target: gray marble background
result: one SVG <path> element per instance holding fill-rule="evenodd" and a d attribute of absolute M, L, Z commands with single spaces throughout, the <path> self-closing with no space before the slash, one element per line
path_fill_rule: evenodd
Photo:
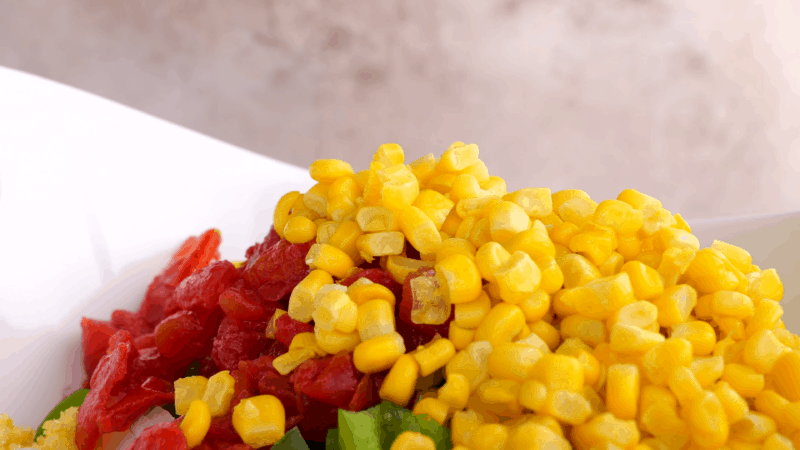
<path fill-rule="evenodd" d="M 800 0 L 496 0 L 383 0 L 379 1 L 305 0 L 0 0 L 0 63 L 81 88 L 262 154 L 305 166 L 318 157 L 342 157 L 361 169 L 382 142 L 401 143 L 409 160 L 430 152 L 440 154 L 453 140 L 475 142 L 492 173 L 505 177 L 511 190 L 527 186 L 586 189 L 596 199 L 614 198 L 621 189 L 633 187 L 662 199 L 666 207 L 691 219 L 800 210 Z"/>

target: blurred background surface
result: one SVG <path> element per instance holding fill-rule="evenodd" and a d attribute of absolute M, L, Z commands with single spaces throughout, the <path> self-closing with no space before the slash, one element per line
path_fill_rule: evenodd
<path fill-rule="evenodd" d="M 23 70 L 83 89 L 256 152 L 303 166 L 319 158 L 342 158 L 362 170 L 380 143 L 397 142 L 405 148 L 408 161 L 428 153 L 441 154 L 453 140 L 477 143 L 491 172 L 507 179 L 509 190 L 528 186 L 584 189 L 597 199 L 611 198 L 630 186 L 661 199 L 666 207 L 689 218 L 766 214 L 800 209 L 800 4 L 795 0 L 603 0 L 439 0 L 326 1 L 318 0 L 28 0 L 0 2 L 0 65 Z"/>

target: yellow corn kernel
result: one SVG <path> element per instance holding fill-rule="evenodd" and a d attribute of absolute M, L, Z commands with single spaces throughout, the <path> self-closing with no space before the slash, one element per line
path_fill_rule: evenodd
<path fill-rule="evenodd" d="M 754 312 L 754 306 L 752 300 L 744 294 L 732 291 L 718 291 L 713 293 L 711 301 L 711 307 L 712 313 L 721 316 L 726 316 L 741 319 L 751 316 Z"/>
<path fill-rule="evenodd" d="M 800 402 L 793 402 L 785 405 L 781 408 L 781 412 L 785 415 L 785 420 L 789 423 L 790 427 L 796 429 L 800 428 Z M 800 437 L 800 431 L 798 431 L 797 437 Z"/>
<path fill-rule="evenodd" d="M 454 373 L 447 377 L 445 384 L 437 390 L 438 400 L 448 405 L 450 409 L 461 410 L 466 406 L 470 393 L 470 385 L 469 380 L 462 374 L 458 373 Z"/>
<path fill-rule="evenodd" d="M 477 179 L 473 176 L 469 174 L 459 174 L 454 180 L 449 193 L 449 197 L 456 202 L 466 199 L 484 197 L 487 193 L 481 188 Z"/>
<path fill-rule="evenodd" d="M 476 330 L 475 339 L 479 341 L 488 341 L 493 345 L 498 345 L 504 342 L 510 342 L 522 329 L 525 324 L 525 317 L 521 309 L 516 305 L 505 303 L 500 303 L 493 307 L 485 317 Z"/>
<path fill-rule="evenodd" d="M 613 351 L 624 354 L 641 354 L 648 351 L 656 345 L 665 341 L 665 337 L 661 333 L 647 331 L 635 326 L 628 325 L 623 323 L 617 323 L 612 328 L 610 334 L 610 344 Z"/>
<path fill-rule="evenodd" d="M 616 251 L 627 261 L 633 260 L 641 251 L 641 240 L 637 234 L 621 234 L 617 236 L 618 244 Z"/>
<path fill-rule="evenodd" d="M 534 293 L 539 287 L 541 279 L 541 272 L 529 255 L 521 251 L 515 251 L 500 267 L 495 270 L 494 277 L 500 291 L 500 296 L 504 301 L 515 304 L 519 303 Z"/>
<path fill-rule="evenodd" d="M 373 161 L 370 165 L 368 172 L 363 183 L 363 203 L 370 205 L 379 205 L 381 202 L 382 182 L 377 172 L 387 166 L 381 163 Z"/>
<path fill-rule="evenodd" d="M 430 437 L 418 432 L 412 431 L 406 431 L 398 435 L 391 445 L 390 450 L 435 450 L 435 443 Z"/>
<path fill-rule="evenodd" d="M 794 425 L 800 424 L 800 422 L 797 422 L 798 416 L 793 417 L 785 411 L 786 406 L 790 404 L 788 400 L 778 394 L 774 391 L 769 389 L 765 389 L 755 396 L 754 405 L 756 410 L 773 418 L 776 422 L 779 428 L 798 428 Z"/>
<path fill-rule="evenodd" d="M 326 215 L 333 220 L 339 222 L 345 219 L 352 218 L 356 212 L 357 206 L 357 199 L 361 194 L 361 190 L 354 178 L 348 177 L 344 177 L 333 182 L 330 186 L 328 192 L 328 199 L 326 207 Z"/>
<path fill-rule="evenodd" d="M 555 258 L 556 253 L 554 244 L 550 239 L 545 228 L 540 221 L 535 220 L 531 228 L 518 233 L 507 240 L 503 245 L 510 254 L 519 251 L 526 253 L 541 267 L 544 268 L 552 262 Z M 556 289 L 561 288 L 561 283 L 557 283 Z"/>
<path fill-rule="evenodd" d="M 748 398 L 753 397 L 764 389 L 764 375 L 757 372 L 752 368 L 748 366 L 740 364 L 727 364 L 724 369 L 721 380 L 726 382 L 737 392 L 743 397 Z"/>
<path fill-rule="evenodd" d="M 657 321 L 658 313 L 657 307 L 651 303 L 646 301 L 638 301 L 622 307 L 613 314 L 607 321 L 607 326 L 610 330 L 618 323 L 645 329 Z"/>
<path fill-rule="evenodd" d="M 761 299 L 759 305 L 755 307 L 753 316 L 748 324 L 746 328 L 746 334 L 750 336 L 761 330 L 773 329 L 780 320 L 783 315 L 784 311 L 782 307 L 777 301 L 769 299 Z"/>
<path fill-rule="evenodd" d="M 583 227 L 582 231 L 575 236 L 570 240 L 569 249 L 574 252 L 579 253 L 585 256 L 594 264 L 599 267 L 606 262 L 613 253 L 617 246 L 616 235 L 612 229 L 600 226 L 592 223 L 588 223 Z"/>
<path fill-rule="evenodd" d="M 358 306 L 358 312 L 357 328 L 361 340 L 365 341 L 395 331 L 395 319 L 394 310 L 391 304 L 385 300 L 381 299 L 377 299 L 368 301 Z"/>
<path fill-rule="evenodd" d="M 346 253 L 339 249 L 329 244 L 313 244 L 306 257 L 306 264 L 312 269 L 320 269 L 325 271 L 338 278 L 344 278 L 348 272 L 354 265 L 352 258 Z"/>
<path fill-rule="evenodd" d="M 662 294 L 664 290 L 663 282 L 659 273 L 652 268 L 638 261 L 631 261 L 624 264 L 621 270 L 625 272 L 629 275 L 630 281 L 634 291 L 634 295 L 637 299 L 648 300 L 655 298 Z"/>
<path fill-rule="evenodd" d="M 399 230 L 399 226 L 395 212 L 382 206 L 364 206 L 359 208 L 356 214 L 355 219 L 360 229 L 364 232 L 395 231 Z"/>
<path fill-rule="evenodd" d="M 589 448 L 593 444 L 609 443 L 614 444 L 622 448 L 631 448 L 639 442 L 640 438 L 640 433 L 635 421 L 619 419 L 609 412 L 594 417 L 587 422 L 574 428 L 574 439 L 579 443 L 585 443 L 586 447 L 578 447 L 581 448 Z"/>
<path fill-rule="evenodd" d="M 205 437 L 210 427 L 211 417 L 209 406 L 201 400 L 194 400 L 189 407 L 187 412 L 183 413 L 184 417 L 179 426 L 183 433 L 187 441 L 187 448 L 193 448 L 199 445 Z"/>
<path fill-rule="evenodd" d="M 578 313 L 591 318 L 602 320 L 609 318 L 616 311 L 626 305 L 636 301 L 628 274 L 623 272 L 617 275 L 596 279 L 582 286 L 570 290 L 564 295 L 572 298 L 566 302 L 572 304 Z"/>
<path fill-rule="evenodd" d="M 419 209 L 432 220 L 437 230 L 441 230 L 445 221 L 455 204 L 452 200 L 438 192 L 430 189 L 422 190 L 412 204 Z"/>
<path fill-rule="evenodd" d="M 458 174 L 454 173 L 438 172 L 437 170 L 432 177 L 428 180 L 427 187 L 443 194 L 448 193 L 451 189 Z"/>
<path fill-rule="evenodd" d="M 572 425 L 579 425 L 585 422 L 590 416 L 592 412 L 592 405 L 579 393 L 560 390 L 562 391 L 550 391 L 541 409 L 542 413 L 552 416 L 561 422 Z"/>
<path fill-rule="evenodd" d="M 771 374 L 774 378 L 774 390 L 791 402 L 795 402 L 800 401 L 800 386 L 797 382 L 800 377 L 800 353 L 794 351 L 790 351 L 784 353 L 774 366 Z"/>
<path fill-rule="evenodd" d="M 758 272 L 750 273 L 746 278 L 748 284 L 746 291 L 747 295 L 756 302 L 766 298 L 778 301 L 782 299 L 784 292 L 784 287 L 775 269 L 768 269 Z"/>
<path fill-rule="evenodd" d="M 584 378 L 583 367 L 577 359 L 570 356 L 554 354 L 543 354 L 537 365 L 534 376 L 550 390 L 565 390 L 575 392 L 580 392 L 584 384 Z"/>
<path fill-rule="evenodd" d="M 714 314 L 713 318 L 717 325 L 720 335 L 730 337 L 735 340 L 740 340 L 745 338 L 745 327 L 743 321 L 730 317 L 721 317 Z"/>
<path fill-rule="evenodd" d="M 636 209 L 641 210 L 649 208 L 662 208 L 662 203 L 656 199 L 633 189 L 626 189 L 620 193 L 617 199 L 626 203 Z"/>
<path fill-rule="evenodd" d="M 412 413 L 416 415 L 427 415 L 438 423 L 443 425 L 448 416 L 449 408 L 447 404 L 435 398 L 429 397 L 420 400 L 413 408 Z"/>
<path fill-rule="evenodd" d="M 460 254 L 454 254 L 435 264 L 437 280 L 442 291 L 451 304 L 465 303 L 477 299 L 482 291 L 481 276 L 474 262 L 469 258 Z"/>
<path fill-rule="evenodd" d="M 775 433 L 768 437 L 763 443 L 762 449 L 766 450 L 793 450 L 795 447 L 791 439 L 779 433 Z"/>
<path fill-rule="evenodd" d="M 400 406 L 405 406 L 409 401 L 414 392 L 414 390 L 419 374 L 419 366 L 415 358 L 409 354 L 400 356 L 396 361 L 387 375 L 380 389 L 379 394 L 382 399 L 391 401 Z"/>
<path fill-rule="evenodd" d="M 410 243 L 422 254 L 433 254 L 437 252 L 441 246 L 442 241 L 437 228 L 433 221 L 420 209 L 410 205 L 402 209 L 399 218 L 400 228 Z"/>
<path fill-rule="evenodd" d="M 403 250 L 405 241 L 405 236 L 400 232 L 392 231 L 394 232 L 379 232 L 362 234 L 356 242 L 356 246 L 363 258 L 369 262 L 375 257 L 395 255 L 401 254 Z"/>
<path fill-rule="evenodd" d="M 459 174 L 468 174 L 474 176 L 479 182 L 483 182 L 488 181 L 490 177 L 488 169 L 483 161 L 479 160 L 477 162 L 467 167 L 459 172 Z"/>
<path fill-rule="evenodd" d="M 643 263 L 652 268 L 656 269 L 660 266 L 662 259 L 662 254 L 658 252 L 652 251 L 643 251 L 635 256 L 633 260 L 639 261 Z"/>
<path fill-rule="evenodd" d="M 694 359 L 690 364 L 689 368 L 703 389 L 710 389 L 722 375 L 724 368 L 724 360 L 722 356 L 714 356 L 712 357 L 699 357 Z"/>
<path fill-rule="evenodd" d="M 536 365 L 542 355 L 540 351 L 533 347 L 524 344 L 516 343 L 505 343 L 501 344 L 494 349 L 490 355 L 488 361 L 488 368 L 489 372 L 494 378 L 509 379 L 522 382 L 532 377 Z"/>
<path fill-rule="evenodd" d="M 289 350 L 311 349 L 317 356 L 325 356 L 326 354 L 318 345 L 316 342 L 316 338 L 313 332 L 305 332 L 303 333 L 298 333 L 292 340 L 289 346 Z"/>
<path fill-rule="evenodd" d="M 677 367 L 688 367 L 692 360 L 692 344 L 688 340 L 679 338 L 669 338 L 662 343 L 655 346 L 646 353 L 642 361 L 642 367 L 645 374 L 652 384 L 661 386 L 665 384 L 672 370 Z"/>
<path fill-rule="evenodd" d="M 505 413 L 511 412 L 513 414 L 518 413 L 522 410 L 519 401 L 520 383 L 510 380 L 489 379 L 481 384 L 478 388 L 478 401 L 490 405 L 501 405 L 511 411 L 505 411 Z M 468 405 L 475 399 L 468 401 Z"/>
<path fill-rule="evenodd" d="M 308 210 L 313 211 L 320 216 L 325 216 L 326 214 L 327 208 L 329 184 L 323 183 L 317 183 L 303 195 L 302 200 L 304 205 Z"/>
<path fill-rule="evenodd" d="M 583 256 L 575 254 L 569 254 L 557 260 L 564 277 L 564 289 L 570 289 L 582 286 L 593 280 L 600 278 L 601 274 L 598 268 Z"/>
<path fill-rule="evenodd" d="M 675 410 L 677 407 L 677 400 L 670 390 L 664 387 L 647 384 L 642 387 L 640 395 L 640 407 L 643 412 L 654 406 L 665 406 Z"/>
<path fill-rule="evenodd" d="M 552 350 L 557 348 L 561 340 L 561 338 L 559 330 L 549 323 L 543 320 L 540 320 L 536 322 L 528 324 L 531 332 L 539 336 L 548 346 Z"/>
<path fill-rule="evenodd" d="M 602 264 L 599 268 L 602 276 L 610 276 L 620 272 L 625 262 L 624 257 L 620 254 L 615 251 L 611 253 L 606 262 Z"/>
<path fill-rule="evenodd" d="M 681 277 L 686 271 L 696 255 L 696 250 L 689 248 L 680 248 L 674 247 L 666 250 L 657 268 L 663 279 L 665 287 L 670 287 L 676 285 Z"/>
<path fill-rule="evenodd" d="M 266 338 L 271 339 L 276 339 L 276 331 L 277 333 L 276 323 L 277 319 L 282 315 L 287 312 L 280 309 L 276 309 L 272 316 L 267 323 L 265 328 L 265 332 Z"/>
<path fill-rule="evenodd" d="M 688 285 L 682 284 L 668 288 L 660 295 L 651 301 L 658 309 L 658 322 L 661 327 L 671 327 L 680 323 L 684 323 L 688 320 L 693 309 L 698 303 L 697 294 L 695 290 Z"/>
<path fill-rule="evenodd" d="M 451 422 L 452 436 L 453 443 L 457 446 L 465 446 L 469 443 L 471 443 L 476 430 L 483 422 L 480 416 L 472 408 L 465 411 L 456 411 L 453 415 Z"/>
<path fill-rule="evenodd" d="M 484 244 L 491 241 L 491 237 L 489 229 L 489 219 L 481 217 L 470 232 L 469 241 L 477 247 L 479 247 Z"/>
<path fill-rule="evenodd" d="M 720 380 L 714 387 L 713 391 L 720 401 L 724 409 L 730 424 L 732 424 L 737 422 L 749 414 L 749 408 L 748 404 L 741 395 L 732 388 L 729 383 Z"/>
<path fill-rule="evenodd" d="M 624 419 L 634 419 L 636 416 L 640 390 L 640 376 L 638 367 L 630 364 L 615 364 L 609 366 L 606 381 L 606 406 L 609 412 L 613 413 L 617 418 Z"/>
<path fill-rule="evenodd" d="M 678 367 L 673 369 L 667 379 L 667 384 L 670 389 L 682 406 L 688 406 L 693 400 L 704 392 L 703 389 L 691 370 L 686 367 Z"/>
<path fill-rule="evenodd" d="M 536 218 L 544 217 L 552 213 L 553 208 L 550 188 L 525 188 L 509 193 L 503 196 L 503 200 L 512 202 L 518 205 L 525 211 L 528 216 Z"/>
<path fill-rule="evenodd" d="M 298 216 L 288 220 L 284 228 L 284 238 L 290 242 L 298 244 L 308 242 L 316 237 L 317 225 L 306 217 Z"/>
<path fill-rule="evenodd" d="M 317 229 L 316 238 L 316 243 L 321 244 L 328 243 L 331 237 L 335 232 L 339 225 L 339 222 L 329 221 L 325 221 L 318 225 Z"/>
<path fill-rule="evenodd" d="M 494 205 L 489 213 L 490 233 L 493 240 L 500 243 L 503 243 L 516 234 L 528 229 L 530 224 L 530 219 L 523 209 L 514 203 L 507 201 L 501 201 Z"/>
<path fill-rule="evenodd" d="M 376 283 L 368 283 L 356 285 L 358 281 L 347 289 L 347 293 L 352 301 L 359 306 L 373 300 L 385 300 L 393 309 L 396 301 L 395 296 L 391 290 L 380 284 Z"/>
<path fill-rule="evenodd" d="M 580 232 L 580 227 L 577 225 L 570 222 L 563 222 L 553 226 L 549 233 L 549 236 L 553 243 L 562 244 L 560 245 L 568 246 L 571 239 Z"/>
<path fill-rule="evenodd" d="M 726 414 L 718 397 L 712 392 L 704 391 L 694 399 L 689 408 L 685 410 L 686 418 L 691 430 L 693 441 L 698 445 L 705 448 L 718 448 L 726 442 L 729 436 L 730 429 Z"/>
<path fill-rule="evenodd" d="M 273 362 L 273 367 L 282 375 L 287 375 L 306 361 L 315 357 L 316 355 L 313 349 L 307 348 L 301 349 L 293 349 L 275 358 Z"/>
<path fill-rule="evenodd" d="M 555 253 L 556 253 L 555 257 L 557 261 L 559 260 L 566 255 L 571 254 L 570 250 L 569 248 L 559 244 L 554 244 Z"/>
<path fill-rule="evenodd" d="M 749 365 L 758 371 L 765 374 L 771 372 L 777 361 L 788 350 L 784 345 L 775 335 L 770 329 L 757 332 L 747 339 L 742 355 L 743 362 Z"/>
<path fill-rule="evenodd" d="M 368 169 L 362 170 L 355 173 L 354 178 L 358 186 L 362 191 L 366 188 L 367 182 L 370 176 L 371 171 Z"/>
<path fill-rule="evenodd" d="M 416 198 L 419 192 L 419 185 L 417 180 L 413 173 L 404 165 L 398 164 L 399 165 L 389 166 L 379 170 L 376 173 L 381 183 L 381 195 L 382 205 L 392 210 L 401 210 L 409 206 Z"/>
<path fill-rule="evenodd" d="M 711 325 L 703 321 L 692 321 L 673 325 L 670 337 L 675 338 L 682 338 L 688 340 L 692 345 L 694 355 L 699 356 L 709 355 L 713 350 L 716 340 L 716 333 Z"/>
<path fill-rule="evenodd" d="M 473 144 L 466 144 L 458 142 L 451 145 L 449 149 L 444 152 L 436 167 L 437 170 L 447 172 L 459 172 L 475 164 L 479 161 L 479 150 L 477 145 Z"/>
<path fill-rule="evenodd" d="M 657 232 L 654 237 L 653 243 L 655 251 L 664 251 L 670 248 L 690 249 L 696 252 L 700 249 L 699 240 L 695 236 L 688 232 L 676 228 L 666 227 Z"/>
<path fill-rule="evenodd" d="M 524 315 L 526 322 L 535 322 L 543 319 L 550 308 L 551 302 L 550 296 L 544 290 L 539 289 L 518 304 Z"/>
<path fill-rule="evenodd" d="M 468 329 L 475 329 L 484 319 L 492 307 L 491 301 L 486 293 L 482 291 L 477 299 L 466 303 L 462 303 L 455 305 L 455 318 L 454 322 L 460 327 Z"/>
<path fill-rule="evenodd" d="M 302 198 L 300 193 L 296 191 L 291 191 L 281 197 L 276 206 L 273 217 L 273 225 L 275 230 L 282 239 L 284 237 L 283 232 L 294 204 L 299 198 Z"/>
<path fill-rule="evenodd" d="M 234 428 L 244 442 L 254 448 L 271 445 L 278 441 L 285 433 L 285 410 L 279 399 L 271 395 L 262 395 L 244 399 L 234 407 L 232 421 Z"/>
<path fill-rule="evenodd" d="M 685 277 L 693 283 L 697 289 L 699 293 L 711 293 L 722 290 L 735 290 L 738 285 L 744 280 L 744 275 L 740 272 L 726 259 L 722 253 L 710 248 L 706 248 L 697 252 L 685 273 Z"/>
<path fill-rule="evenodd" d="M 459 219 L 465 219 L 469 217 L 474 217 L 478 219 L 488 217 L 488 214 L 495 205 L 501 201 L 499 197 L 491 195 L 486 195 L 486 196 L 470 198 L 465 198 L 458 200 L 454 209 L 455 212 Z M 453 215 L 453 210 L 449 213 Z"/>
<path fill-rule="evenodd" d="M 505 450 L 510 430 L 508 426 L 500 424 L 483 424 L 476 431 L 472 441 L 472 447 L 476 450 Z"/>
<path fill-rule="evenodd" d="M 740 441 L 752 443 L 758 443 L 762 442 L 769 436 L 777 431 L 777 426 L 774 419 L 761 413 L 751 412 L 743 418 L 730 426 L 730 437 Z"/>
<path fill-rule="evenodd" d="M 373 157 L 373 162 L 377 162 L 386 167 L 397 165 L 402 165 L 404 162 L 404 152 L 401 146 L 395 143 L 387 143 L 380 145 Z"/>
<path fill-rule="evenodd" d="M 561 337 L 565 339 L 572 338 L 577 338 L 589 345 L 595 346 L 606 340 L 606 328 L 603 322 L 583 316 L 579 314 L 573 314 L 563 319 L 560 326 L 560 331 Z"/>
<path fill-rule="evenodd" d="M 202 399 L 208 382 L 207 378 L 200 376 L 192 376 L 178 379 L 174 381 L 175 401 L 175 410 L 178 415 L 185 415 L 194 401 Z"/>
<path fill-rule="evenodd" d="M 606 200 L 598 204 L 593 217 L 595 223 L 612 228 L 619 234 L 632 234 L 637 232 L 643 226 L 643 216 L 642 211 L 634 209 L 628 204 L 619 200 Z"/>
<path fill-rule="evenodd" d="M 446 366 L 446 377 L 454 373 L 460 373 L 467 377 L 470 382 L 470 389 L 473 390 L 488 377 L 488 358 L 492 350 L 492 345 L 485 341 L 477 341 L 469 344 L 465 350 L 459 351 L 456 355 Z"/>
<path fill-rule="evenodd" d="M 518 339 L 514 342 L 521 344 L 527 345 L 535 348 L 543 354 L 547 354 L 552 353 L 547 343 L 540 337 L 535 333 L 531 332 L 528 336 L 521 339 Z"/>
<path fill-rule="evenodd" d="M 716 250 L 723 254 L 737 269 L 744 273 L 750 272 L 750 267 L 752 264 L 752 257 L 747 251 L 739 247 L 726 243 L 722 241 L 714 240 L 712 244 L 711 248 Z"/>
<path fill-rule="evenodd" d="M 449 339 L 438 339 L 423 349 L 413 354 L 420 367 L 420 372 L 422 376 L 427 376 L 439 369 L 443 367 L 455 356 L 456 352 L 454 345 Z"/>
<path fill-rule="evenodd" d="M 495 272 L 508 261 L 511 255 L 505 248 L 496 242 L 488 242 L 480 247 L 475 254 L 474 259 L 480 275 L 489 282 L 495 282 Z"/>
<path fill-rule="evenodd" d="M 333 279 L 327 271 L 317 269 L 312 271 L 292 290 L 292 294 L 289 298 L 289 317 L 295 320 L 306 323 L 311 322 L 312 316 L 315 306 L 317 295 L 321 287 L 333 283 Z"/>
<path fill-rule="evenodd" d="M 537 380 L 529 380 L 523 382 L 520 387 L 519 394 L 519 403 L 524 407 L 533 411 L 537 412 L 543 409 L 549 393 L 547 387 L 541 382 Z"/>
<path fill-rule="evenodd" d="M 562 220 L 581 226 L 592 220 L 598 205 L 593 200 L 579 197 L 574 197 L 564 202 L 557 211 Z"/>
<path fill-rule="evenodd" d="M 557 212 L 564 203 L 570 199 L 575 198 L 581 198 L 585 199 L 590 200 L 590 196 L 584 191 L 576 189 L 567 189 L 552 193 L 551 197 L 552 207 L 553 211 Z"/>
<path fill-rule="evenodd" d="M 391 332 L 362 342 L 356 346 L 353 352 L 353 363 L 360 372 L 365 373 L 370 373 L 379 372 L 389 368 L 405 353 L 405 345 L 402 336 L 396 332 Z"/>
<path fill-rule="evenodd" d="M 319 182 L 326 183 L 332 183 L 342 177 L 349 177 L 354 176 L 354 172 L 350 164 L 344 161 L 336 159 L 323 159 L 314 161 L 310 166 L 309 171 L 312 179 Z"/>
<path fill-rule="evenodd" d="M 234 388 L 235 380 L 227 370 L 217 373 L 209 378 L 205 391 L 201 400 L 207 404 L 210 409 L 211 417 L 219 417 L 225 415 L 230 408 L 230 403 L 234 393 Z"/>
<path fill-rule="evenodd" d="M 460 327 L 453 322 L 451 322 L 449 326 L 449 331 L 448 338 L 453 344 L 456 350 L 462 350 L 474 340 L 475 330 L 473 329 L 468 329 Z"/>
<path fill-rule="evenodd" d="M 358 332 L 344 333 L 337 331 L 329 331 L 317 326 L 314 331 L 317 343 L 322 350 L 329 354 L 334 354 L 343 351 L 352 351 L 361 342 L 360 337 Z"/>
<path fill-rule="evenodd" d="M 408 258 L 401 256 L 389 256 L 387 259 L 387 265 L 386 269 L 398 283 L 403 284 L 408 275 L 415 272 L 421 268 L 429 268 L 433 269 L 434 265 L 434 261 L 422 261 Z"/>
<path fill-rule="evenodd" d="M 438 159 L 431 152 L 425 156 L 421 157 L 409 164 L 409 168 L 417 179 L 420 186 L 424 186 L 435 173 L 435 168 L 438 163 Z"/>
<path fill-rule="evenodd" d="M 797 335 L 795 335 L 787 330 L 778 328 L 772 330 L 776 337 L 788 348 L 792 350 L 797 350 L 800 346 L 800 340 Z"/>
<path fill-rule="evenodd" d="M 480 186 L 483 190 L 487 191 L 489 195 L 495 195 L 501 197 L 505 196 L 507 193 L 507 188 L 505 180 L 500 177 L 494 176 L 490 176 L 488 180 L 480 182 Z"/>
<path fill-rule="evenodd" d="M 476 255 L 476 249 L 474 245 L 466 239 L 450 238 L 443 241 L 439 251 L 436 254 L 436 262 L 439 262 L 451 255 L 456 254 L 461 254 L 474 260 Z"/>
<path fill-rule="evenodd" d="M 320 298 L 312 315 L 315 322 L 316 327 L 320 327 L 328 331 L 338 331 L 344 333 L 350 333 L 356 330 L 358 314 L 358 305 L 355 304 L 346 293 L 339 290 L 332 290 Z"/>
<path fill-rule="evenodd" d="M 561 436 L 546 426 L 529 421 L 515 428 L 510 435 L 506 448 L 510 450 L 567 450 L 572 448 L 569 442 Z"/>
<path fill-rule="evenodd" d="M 654 235 L 664 228 L 668 228 L 673 227 L 677 223 L 671 212 L 663 208 L 649 208 L 644 210 L 643 211 L 643 225 L 641 231 L 644 235 L 649 237 Z"/>

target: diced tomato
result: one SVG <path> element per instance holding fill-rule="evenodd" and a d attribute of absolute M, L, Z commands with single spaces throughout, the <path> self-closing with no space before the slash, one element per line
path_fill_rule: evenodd
<path fill-rule="evenodd" d="M 213 263 L 197 271 L 182 281 L 177 287 L 174 293 L 174 301 L 179 308 L 188 311 L 212 311 L 219 307 L 219 295 L 239 278 L 239 273 L 230 261 L 225 260 Z"/>
<path fill-rule="evenodd" d="M 275 321 L 276 329 L 276 340 L 288 347 L 295 336 L 300 333 L 309 332 L 313 332 L 314 330 L 313 326 L 309 323 L 305 323 L 297 321 L 288 316 L 290 314 L 283 314 Z"/>
<path fill-rule="evenodd" d="M 289 295 L 294 287 L 311 272 L 305 262 L 306 255 L 314 241 L 302 244 L 292 244 L 285 240 L 280 240 L 247 261 L 242 277 L 247 281 L 249 286 L 255 288 L 264 300 L 268 302 L 276 302 Z"/>
<path fill-rule="evenodd" d="M 151 426 L 142 431 L 142 432 L 126 450 L 150 450 L 159 449 L 182 450 L 188 450 L 187 440 L 179 426 L 181 418 L 174 421 L 162 423 Z"/>
<path fill-rule="evenodd" d="M 105 355 L 109 340 L 118 330 L 108 321 L 102 321 L 91 319 L 85 317 L 81 319 L 82 335 L 82 344 L 84 355 L 84 367 L 89 377 L 93 374 L 95 369 L 101 358 Z"/>
<path fill-rule="evenodd" d="M 258 293 L 246 287 L 245 282 L 242 278 L 229 287 L 220 295 L 219 300 L 220 305 L 224 313 L 228 316 L 238 320 L 248 320 L 252 321 L 267 320 L 275 311 L 280 303 L 274 302 L 265 302 Z"/>
<path fill-rule="evenodd" d="M 331 360 L 327 367 L 319 373 L 313 383 L 307 385 L 303 388 L 302 392 L 312 398 L 335 406 L 341 408 L 346 408 L 354 394 L 361 374 L 358 372 L 353 363 L 352 354 L 341 353 L 330 356 Z"/>
<path fill-rule="evenodd" d="M 225 316 L 220 325 L 217 334 L 213 341 L 213 349 L 211 354 L 217 366 L 223 370 L 233 370 L 237 368 L 239 361 L 250 360 L 254 359 L 261 353 L 268 343 L 265 333 L 266 323 L 261 322 L 238 321 Z"/>

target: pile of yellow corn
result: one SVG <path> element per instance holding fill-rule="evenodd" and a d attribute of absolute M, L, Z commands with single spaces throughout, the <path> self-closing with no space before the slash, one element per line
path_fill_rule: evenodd
<path fill-rule="evenodd" d="M 365 374 L 391 368 L 381 390 L 381 397 L 406 406 L 420 379 L 444 368 L 446 382 L 439 390 L 426 393 L 413 409 L 451 427 L 456 450 L 565 448 L 592 449 L 788 449 L 800 442 L 800 338 L 785 330 L 781 317 L 782 284 L 774 270 L 760 270 L 745 250 L 719 241 L 702 250 L 686 222 L 652 197 L 627 189 L 615 199 L 596 203 L 584 191 L 527 188 L 508 193 L 502 178 L 490 176 L 474 144 L 455 143 L 438 159 L 431 154 L 405 165 L 403 150 L 396 144 L 381 145 L 368 169 L 356 173 L 345 161 L 321 160 L 311 164 L 310 174 L 318 183 L 306 193 L 293 192 L 283 196 L 273 215 L 276 232 L 293 243 L 316 241 L 306 259 L 313 272 L 293 291 L 287 313 L 296 320 L 315 323 L 315 332 L 298 335 L 288 353 L 274 360 L 275 369 L 287 374 L 307 359 L 341 351 L 352 351 L 356 367 Z M 364 278 L 348 289 L 333 282 L 356 272 L 360 262 L 376 259 L 399 281 L 422 266 L 435 269 L 437 282 L 417 285 L 413 317 L 417 323 L 443 324 L 454 304 L 456 314 L 448 335 L 417 349 L 406 349 L 394 326 L 394 295 Z M 434 448 L 429 442 L 407 436 L 397 449 Z M 420 253 L 419 260 L 406 257 L 409 244 Z"/>

